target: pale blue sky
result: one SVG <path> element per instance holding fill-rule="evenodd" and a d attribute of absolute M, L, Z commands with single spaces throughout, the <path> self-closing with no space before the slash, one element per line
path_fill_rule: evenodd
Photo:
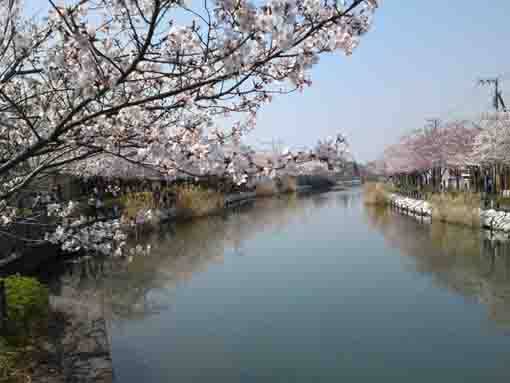
<path fill-rule="evenodd" d="M 363 161 L 374 159 L 386 144 L 394 142 L 402 132 L 422 126 L 425 119 L 437 117 L 444 119 L 475 117 L 491 108 L 491 88 L 481 88 L 475 85 L 477 79 L 486 76 L 501 75 L 508 80 L 502 82 L 503 94 L 510 104 L 510 50 L 508 44 L 510 40 L 510 0 L 479 1 L 471 0 L 383 0 L 375 19 L 374 27 L 364 38 L 359 48 L 349 58 L 337 53 L 323 57 L 313 71 L 313 86 L 304 92 L 277 98 L 261 112 L 257 129 L 249 141 L 282 139 L 288 146 L 314 144 L 317 138 L 344 132 L 349 139 L 356 158 Z M 44 7 L 46 0 L 26 0 L 26 5 L 33 10 Z"/>
<path fill-rule="evenodd" d="M 422 126 L 425 118 L 439 117 L 445 119 L 475 116 L 491 107 L 490 89 L 477 87 L 475 83 L 480 76 L 505 75 L 508 80 L 503 82 L 503 96 L 510 102 L 510 0 L 479 1 L 471 0 L 383 0 L 382 6 L 378 11 L 373 29 L 364 38 L 360 46 L 350 59 L 337 54 L 324 57 L 314 69 L 314 84 L 305 93 L 282 97 L 266 108 L 260 117 L 256 135 L 262 137 L 277 137 L 290 144 L 305 144 L 320 136 L 332 135 L 337 131 L 344 131 L 350 140 L 353 152 L 359 160 L 370 160 L 378 155 L 384 145 L 395 141 L 403 131 Z"/>

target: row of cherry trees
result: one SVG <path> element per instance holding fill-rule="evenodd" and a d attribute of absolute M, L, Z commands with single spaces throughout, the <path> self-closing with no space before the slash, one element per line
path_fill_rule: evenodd
<path fill-rule="evenodd" d="M 242 183 L 250 173 L 263 171 L 270 174 L 283 167 L 319 158 L 331 161 L 328 156 L 337 154 L 341 138 L 320 142 L 315 151 L 296 153 L 286 152 L 279 159 L 263 164 L 255 163 L 252 152 L 241 150 L 242 137 L 255 128 L 257 114 L 274 96 L 302 90 L 311 84 L 309 70 L 324 53 L 338 51 L 350 55 L 370 26 L 378 0 L 270 0 L 266 2 L 241 0 L 67 0 L 64 5 L 56 0 L 44 0 L 49 13 L 32 16 L 21 0 L 0 0 L 0 227 L 2 231 L 23 219 L 14 205 L 27 188 L 55 173 L 82 175 L 123 172 L 127 166 L 147 167 L 171 178 L 183 173 L 191 176 L 226 175 Z M 123 239 L 117 222 L 88 223 L 81 219 L 71 219 L 74 203 L 52 208 L 53 220 L 58 227 L 47 239 L 62 241 L 71 239 L 92 247 L 106 239 Z"/>
<path fill-rule="evenodd" d="M 502 114 L 496 118 L 475 123 L 471 121 L 460 121 L 446 122 L 434 121 L 421 128 L 402 136 L 398 142 L 386 148 L 381 158 L 372 164 L 373 169 L 378 173 L 399 178 L 403 182 L 410 182 L 417 186 L 429 183 L 436 189 L 440 187 L 444 172 L 448 171 L 457 176 L 457 188 L 461 170 L 469 170 L 472 176 L 478 177 L 485 171 L 500 169 L 510 164 L 510 115 Z"/>

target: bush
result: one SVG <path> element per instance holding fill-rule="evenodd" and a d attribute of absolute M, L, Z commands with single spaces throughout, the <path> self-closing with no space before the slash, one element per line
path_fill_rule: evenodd
<path fill-rule="evenodd" d="M 0 382 L 14 382 L 16 378 L 17 366 L 20 352 L 18 350 L 10 348 L 0 337 Z"/>
<path fill-rule="evenodd" d="M 8 277 L 4 279 L 6 291 L 8 326 L 8 335 L 5 339 L 10 343 L 18 344 L 21 343 L 26 343 L 34 333 L 47 319 L 49 307 L 49 292 L 47 288 L 36 279 L 17 275 Z"/>

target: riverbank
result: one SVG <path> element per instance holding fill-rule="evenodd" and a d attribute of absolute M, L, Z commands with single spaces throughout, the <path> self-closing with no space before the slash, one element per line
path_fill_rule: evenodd
<path fill-rule="evenodd" d="M 258 198 L 271 198 L 293 193 L 300 194 L 319 192 L 330 190 L 339 190 L 358 184 L 356 180 L 347 182 L 345 180 L 335 183 L 322 177 L 314 176 L 309 176 L 298 182 L 285 182 L 278 186 L 276 182 L 258 188 L 253 191 L 225 194 L 192 186 L 177 188 L 175 203 L 169 207 L 162 206 L 154 200 L 154 196 L 150 193 L 144 192 L 133 192 L 113 201 L 109 201 L 101 211 L 90 211 L 85 204 L 81 212 L 83 216 L 87 217 L 90 224 L 98 221 L 111 220 L 118 220 L 124 232 L 135 240 L 142 234 L 155 230 L 162 224 L 182 222 L 204 217 L 224 214 L 229 210 L 252 203 Z M 5 255 L 0 255 L 0 277 L 18 273 L 25 274 L 34 272 L 43 265 L 60 256 L 66 256 L 56 244 L 44 242 L 40 243 L 34 242 L 22 250 Z M 309 183 L 303 185 L 304 180 Z M 123 209 L 118 209 L 119 204 Z"/>
<path fill-rule="evenodd" d="M 443 222 L 456 224 L 460 224 L 471 227 L 488 229 L 492 231 L 497 231 L 510 233 L 510 212 L 493 209 L 480 209 L 479 200 L 478 196 L 460 195 L 454 198 L 443 195 L 433 196 L 430 200 L 426 200 L 411 198 L 391 191 L 381 185 L 366 188 L 365 193 L 371 194 L 365 198 L 365 202 L 369 204 L 385 204 L 397 209 L 401 213 L 426 217 Z"/>
<path fill-rule="evenodd" d="M 65 382 L 90 383 L 111 383 L 113 379 L 113 369 L 110 346 L 107 331 L 106 322 L 100 308 L 81 304 L 77 301 L 56 296 L 50 296 L 51 309 L 61 315 L 64 319 L 53 339 L 55 358 L 58 362 L 58 366 Z"/>
<path fill-rule="evenodd" d="M 32 277 L 16 275 L 0 279 L 0 382 L 19 383 L 33 382 L 62 383 L 68 382 L 85 383 L 91 382 L 102 383 L 112 383 L 113 371 L 108 338 L 102 310 L 97 307 L 82 304 L 76 299 L 52 295 L 47 285 Z"/>
<path fill-rule="evenodd" d="M 411 213 L 416 215 L 432 217 L 432 206 L 429 202 L 422 200 L 414 199 L 397 195 L 393 193 L 389 197 L 389 202 L 390 206 L 394 207 L 404 212 Z"/>
<path fill-rule="evenodd" d="M 454 383 L 473 380 L 473 370 L 480 369 L 473 381 L 478 381 L 487 370 L 497 371 L 496 380 L 505 381 L 508 371 L 504 356 L 509 344 L 505 335 L 510 327 L 502 327 L 509 307 L 509 247 L 485 240 L 484 232 L 438 222 L 428 225 L 390 209 L 362 207 L 359 190 L 316 194 L 307 199 L 288 196 L 256 200 L 254 206 L 224 217 L 213 217 L 176 225 L 174 232 L 154 233 L 142 240 L 153 248 L 150 255 L 128 259 L 92 257 L 86 261 L 70 264 L 54 277 L 52 291 L 66 297 L 76 297 L 84 304 L 100 304 L 109 322 L 115 377 L 121 383 L 218 382 L 233 383 L 243 381 L 296 382 L 346 380 L 371 381 L 375 372 L 391 382 L 402 370 L 402 360 L 410 364 L 416 373 L 440 370 L 433 378 L 441 381 L 445 369 L 460 376 Z M 390 357 L 381 362 L 372 358 L 375 351 Z M 460 359 L 467 343 L 478 346 Z M 394 342 L 410 334 L 417 342 Z M 353 355 L 341 364 L 333 355 Z M 462 369 L 461 363 L 468 363 L 473 369 Z"/>
<path fill-rule="evenodd" d="M 47 381 L 53 383 L 68 382 L 111 382 L 113 374 L 112 364 L 104 314 L 97 306 L 84 305 L 78 297 L 61 297 L 51 296 L 51 312 L 57 313 L 50 318 L 50 340 L 41 345 L 45 351 L 43 356 L 33 363 L 33 381 Z M 210 210 L 206 216 L 222 214 L 231 209 L 236 208 L 263 198 L 254 192 L 225 196 L 225 202 L 221 209 Z M 199 217 L 193 215 L 192 211 L 174 209 L 154 211 L 159 219 L 150 224 L 154 230 L 163 223 L 193 220 Z M 306 194 L 326 191 L 331 189 L 316 189 L 310 186 L 297 186 L 295 194 Z M 340 188 L 346 187 L 342 184 L 336 186 Z M 22 258 L 15 261 L 22 262 Z"/>
<path fill-rule="evenodd" d="M 81 383 L 111 383 L 113 379 L 113 369 L 107 332 L 106 323 L 102 314 L 87 307 L 81 307 L 76 301 L 63 299 L 56 296 L 50 296 L 49 315 L 44 321 L 44 326 L 48 328 L 30 340 L 30 344 L 20 347 L 6 347 L 0 344 L 0 382 L 23 383 L 30 382 L 39 383 L 66 383 L 70 382 Z"/>

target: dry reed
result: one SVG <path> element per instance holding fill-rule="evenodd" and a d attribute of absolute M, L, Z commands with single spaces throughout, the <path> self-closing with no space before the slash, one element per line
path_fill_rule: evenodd
<path fill-rule="evenodd" d="M 480 227 L 480 195 L 473 193 L 440 193 L 432 196 L 430 200 L 432 207 L 432 218 L 445 222 L 465 225 L 471 227 Z"/>
<path fill-rule="evenodd" d="M 218 211 L 224 208 L 224 195 L 221 193 L 210 189 L 206 189 L 199 186 L 190 185 L 188 186 L 180 186 L 175 188 L 174 191 L 176 195 L 176 209 L 186 211 L 194 217 L 200 217 L 216 213 Z"/>
<path fill-rule="evenodd" d="M 370 182 L 363 185 L 363 191 L 364 203 L 368 205 L 381 205 L 383 206 L 388 204 L 390 199 L 390 194 L 389 187 L 383 183 L 375 182 Z"/>
<path fill-rule="evenodd" d="M 276 184 L 274 180 L 265 180 L 262 182 L 257 183 L 255 191 L 257 197 L 267 197 L 272 196 L 278 193 L 278 189 Z"/>
<path fill-rule="evenodd" d="M 127 218 L 134 219 L 140 210 L 145 211 L 155 208 L 156 204 L 152 192 L 136 192 L 134 193 L 129 193 L 125 195 L 120 198 L 120 203 L 124 208 L 123 213 Z"/>

